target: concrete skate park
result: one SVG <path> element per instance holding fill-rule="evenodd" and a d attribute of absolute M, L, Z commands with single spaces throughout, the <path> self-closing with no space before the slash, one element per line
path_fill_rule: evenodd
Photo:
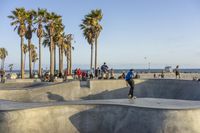
<path fill-rule="evenodd" d="M 127 95 L 129 88 L 124 80 L 93 80 L 81 82 L 79 81 L 74 81 L 58 83 L 45 83 L 41 82 L 25 83 L 10 83 L 0 84 L 0 132 L 5 133 L 74 133 L 78 132 L 83 133 L 151 133 L 200 133 L 200 84 L 198 81 L 166 79 L 137 79 L 135 82 L 135 94 L 138 98 L 133 101 L 127 99 Z"/>

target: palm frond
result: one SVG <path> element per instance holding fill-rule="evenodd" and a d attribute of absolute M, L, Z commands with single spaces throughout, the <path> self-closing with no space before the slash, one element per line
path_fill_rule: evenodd
<path fill-rule="evenodd" d="M 16 25 L 20 22 L 17 20 L 13 22 L 11 22 L 11 26 Z"/>

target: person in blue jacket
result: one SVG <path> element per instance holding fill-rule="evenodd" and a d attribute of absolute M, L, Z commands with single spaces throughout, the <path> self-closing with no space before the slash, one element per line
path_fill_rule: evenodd
<path fill-rule="evenodd" d="M 134 80 L 133 79 L 135 75 L 134 72 L 133 68 L 132 70 L 131 68 L 125 77 L 125 79 L 128 83 L 130 85 L 130 89 L 128 94 L 128 98 L 132 99 L 133 98 L 137 98 L 133 95 L 134 87 Z"/>

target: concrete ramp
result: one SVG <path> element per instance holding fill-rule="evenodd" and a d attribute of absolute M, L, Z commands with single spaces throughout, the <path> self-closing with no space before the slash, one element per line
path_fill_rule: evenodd
<path fill-rule="evenodd" d="M 127 95 L 129 88 L 124 80 L 92 80 L 87 82 L 87 87 L 82 87 L 83 85 L 78 81 L 59 83 L 44 83 L 22 84 L 7 84 L 0 84 L 0 99 L 25 102 L 48 102 L 66 100 L 74 100 L 83 99 L 87 100 L 102 99 L 118 99 L 127 98 Z M 192 100 L 196 100 L 196 101 L 200 100 L 200 82 L 196 81 L 181 80 L 163 79 L 147 80 L 149 79 L 140 79 L 135 81 L 135 94 L 137 97 L 150 98 L 160 98 L 173 99 Z"/>
<path fill-rule="evenodd" d="M 70 101 L 51 103 L 21 103 L 9 101 L 0 101 L 0 132 L 7 133 L 68 133 L 78 133 L 76 132 L 85 133 L 108 133 L 112 132 L 117 133 L 163 133 L 199 133 L 200 129 L 199 127 L 200 121 L 200 109 L 199 111 L 200 103 L 198 102 L 190 102 L 183 100 L 170 100 L 164 99 L 142 98 L 138 98 L 133 102 L 126 99 L 102 100 L 84 100 Z"/>
<path fill-rule="evenodd" d="M 199 133 L 200 131 L 200 83 L 196 81 L 174 80 L 154 80 L 143 79 L 139 80 L 135 80 L 135 94 L 138 98 L 134 101 L 126 99 L 129 88 L 124 80 L 92 80 L 82 84 L 78 81 L 59 83 L 27 83 L 16 86 L 18 84 L 0 84 L 0 111 L 0 133 Z"/>

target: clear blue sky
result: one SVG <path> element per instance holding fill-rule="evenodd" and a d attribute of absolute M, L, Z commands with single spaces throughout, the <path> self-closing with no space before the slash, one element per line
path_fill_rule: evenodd
<path fill-rule="evenodd" d="M 8 58 L 6 60 L 6 64 L 14 63 L 16 67 L 19 66 L 20 60 L 20 39 L 15 31 L 12 30 L 15 28 L 10 26 L 10 20 L 6 17 L 17 7 L 24 7 L 28 9 L 46 8 L 50 11 L 53 11 L 63 16 L 63 22 L 66 27 L 65 32 L 74 34 L 75 40 L 73 44 L 75 48 L 73 52 L 73 61 L 74 67 L 89 68 L 90 60 L 90 47 L 84 38 L 80 29 L 79 25 L 85 14 L 96 8 L 102 9 L 104 15 L 101 23 L 103 27 L 103 31 L 102 31 L 98 41 L 99 45 L 98 48 L 99 65 L 106 61 L 110 67 L 119 68 L 146 68 L 149 61 L 152 68 L 162 68 L 167 65 L 172 65 L 173 67 L 177 64 L 179 64 L 181 68 L 200 68 L 200 0 L 122 0 L 44 0 L 0 0 L 0 47 L 4 47 L 8 50 L 9 54 Z M 48 48 L 43 48 L 43 67 L 49 67 L 49 55 Z M 33 40 L 34 44 L 38 45 L 38 39 L 34 35 Z M 28 59 L 26 62 L 26 66 L 28 66 Z M 28 43 L 26 39 L 24 43 Z M 147 57 L 145 61 L 144 57 Z"/>

